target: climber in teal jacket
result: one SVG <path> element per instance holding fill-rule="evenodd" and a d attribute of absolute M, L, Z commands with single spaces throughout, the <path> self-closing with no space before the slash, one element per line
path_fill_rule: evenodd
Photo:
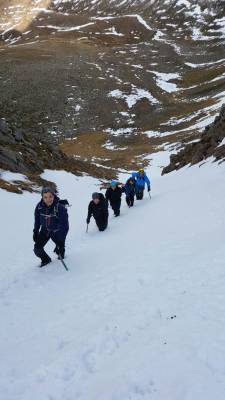
<path fill-rule="evenodd" d="M 142 200 L 143 198 L 144 193 L 145 185 L 147 185 L 148 191 L 149 193 L 151 189 L 150 183 L 150 179 L 147 176 L 143 168 L 140 168 L 138 172 L 134 172 L 132 173 L 132 177 L 135 178 L 136 182 L 135 188 L 137 201 L 138 200 Z"/>

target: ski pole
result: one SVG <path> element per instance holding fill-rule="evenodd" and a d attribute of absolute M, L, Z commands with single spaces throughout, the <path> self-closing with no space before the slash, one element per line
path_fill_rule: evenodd
<path fill-rule="evenodd" d="M 70 271 L 69 270 L 64 261 L 60 253 L 59 252 L 59 256 L 58 254 L 60 261 L 61 261 L 63 265 L 66 270 L 66 271 Z"/>
<path fill-rule="evenodd" d="M 88 225 L 87 223 L 86 232 L 87 234 L 88 232 Z"/>
<path fill-rule="evenodd" d="M 149 197 L 151 200 L 151 195 L 149 191 Z"/>

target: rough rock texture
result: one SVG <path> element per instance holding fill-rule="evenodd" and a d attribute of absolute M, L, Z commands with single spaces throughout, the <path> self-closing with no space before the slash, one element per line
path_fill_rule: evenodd
<path fill-rule="evenodd" d="M 23 174 L 29 179 L 26 183 L 17 181 L 9 183 L 0 178 L 0 187 L 18 193 L 22 193 L 23 190 L 37 190 L 37 185 L 50 184 L 39 177 L 43 173 L 44 169 L 63 169 L 78 175 L 84 172 L 89 173 L 93 176 L 105 178 L 104 173 L 97 167 L 93 167 L 90 172 L 88 165 L 71 157 L 69 157 L 61 151 L 57 143 L 54 143 L 52 137 L 43 131 L 43 127 L 41 132 L 27 132 L 22 127 L 15 123 L 10 123 L 3 119 L 0 119 L 0 169 Z"/>
<path fill-rule="evenodd" d="M 200 138 L 198 142 L 188 144 L 186 147 L 176 154 L 171 155 L 170 160 L 170 164 L 162 170 L 162 174 L 165 174 L 175 170 L 177 170 L 189 164 L 193 165 L 198 163 L 212 156 L 215 157 L 216 162 L 218 160 L 225 161 L 225 144 L 220 145 L 225 136 L 225 105 L 223 105 L 219 115 L 215 119 L 213 123 L 206 127 Z"/>
<path fill-rule="evenodd" d="M 42 172 L 44 168 L 52 168 L 56 167 L 58 163 L 62 163 L 67 161 L 67 157 L 57 148 L 57 146 L 50 143 L 48 137 L 42 134 L 41 139 L 31 133 L 25 132 L 22 128 L 9 123 L 4 120 L 0 120 L 0 168 L 14 172 L 19 172 L 26 175 L 29 175 Z"/>

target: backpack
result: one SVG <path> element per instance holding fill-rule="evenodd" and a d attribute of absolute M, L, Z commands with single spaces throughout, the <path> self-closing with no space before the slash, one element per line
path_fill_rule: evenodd
<path fill-rule="evenodd" d="M 63 200 L 59 199 L 58 203 L 62 204 L 64 207 L 68 207 L 69 205 L 69 203 L 67 199 L 61 199 Z"/>
<path fill-rule="evenodd" d="M 57 219 L 58 217 L 58 207 L 60 203 L 64 208 L 67 208 L 69 205 L 69 203 L 67 199 L 59 199 L 55 207 L 54 208 L 54 217 L 55 215 Z"/>

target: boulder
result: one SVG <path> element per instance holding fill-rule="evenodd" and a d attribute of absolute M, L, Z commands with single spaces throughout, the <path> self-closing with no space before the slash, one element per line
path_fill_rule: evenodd
<path fill-rule="evenodd" d="M 19 128 L 17 129 L 16 129 L 14 134 L 15 138 L 15 139 L 17 142 L 21 142 L 24 138 L 25 131 L 24 133 L 23 129 Z"/>
<path fill-rule="evenodd" d="M 209 157 L 214 156 L 216 160 L 223 160 L 225 156 L 225 146 L 219 146 L 219 145 L 225 137 L 225 105 L 223 105 L 219 115 L 215 117 L 215 119 L 213 123 L 207 126 L 202 134 L 199 142 L 188 144 L 180 151 L 176 154 L 171 155 L 170 160 L 170 164 L 163 169 L 162 175 L 181 168 L 186 165 L 191 164 L 191 165 L 196 164 Z"/>
<path fill-rule="evenodd" d="M 0 146 L 1 144 L 5 145 L 10 144 L 15 144 L 15 137 L 14 139 L 13 135 L 9 134 L 4 134 L 1 130 L 0 132 Z"/>
<path fill-rule="evenodd" d="M 6 121 L 2 119 L 0 119 L 0 131 L 1 133 L 6 135 L 6 134 L 10 133 L 10 130 L 8 125 Z"/>

